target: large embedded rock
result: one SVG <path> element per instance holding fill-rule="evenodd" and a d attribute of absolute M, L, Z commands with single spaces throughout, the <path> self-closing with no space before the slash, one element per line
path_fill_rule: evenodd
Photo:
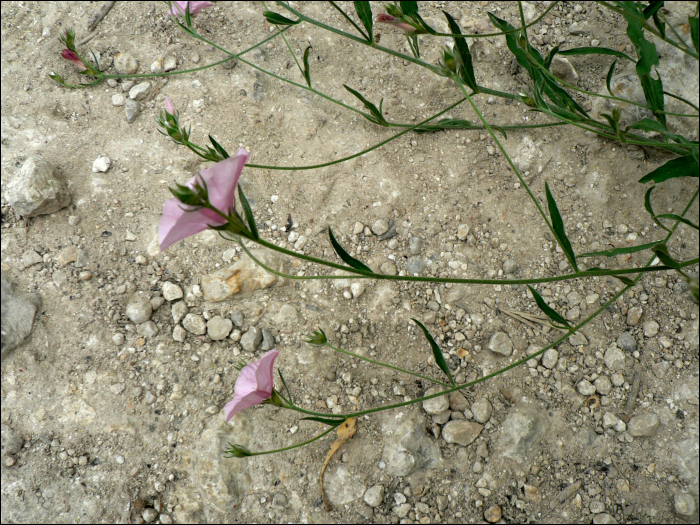
<path fill-rule="evenodd" d="M 7 184 L 5 197 L 17 215 L 28 217 L 53 213 L 69 205 L 71 201 L 71 195 L 64 180 L 58 177 L 52 165 L 42 159 L 28 158 L 24 163 L 16 176 Z"/>
<path fill-rule="evenodd" d="M 256 290 L 268 288 L 278 282 L 283 280 L 261 268 L 250 257 L 244 256 L 231 267 L 217 271 L 209 275 L 203 276 L 201 285 L 204 299 L 208 301 L 219 302 L 234 297 L 241 299 L 250 297 Z M 266 265 L 277 271 L 284 271 L 283 259 L 269 250 L 258 249 L 250 251 L 254 256 Z"/>

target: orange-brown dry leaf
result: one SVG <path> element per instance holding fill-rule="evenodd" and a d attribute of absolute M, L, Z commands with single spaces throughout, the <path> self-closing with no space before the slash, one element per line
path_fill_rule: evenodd
<path fill-rule="evenodd" d="M 354 436 L 357 430 L 357 417 L 352 417 L 343 422 L 337 429 L 338 438 L 332 443 L 328 454 L 322 467 L 319 478 L 320 482 L 321 493 L 325 504 L 326 510 L 330 512 L 332 508 L 326 495 L 323 483 L 323 478 L 325 470 L 331 458 L 343 444 Z"/>

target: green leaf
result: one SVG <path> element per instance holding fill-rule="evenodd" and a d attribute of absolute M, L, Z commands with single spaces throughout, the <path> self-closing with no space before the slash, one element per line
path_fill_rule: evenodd
<path fill-rule="evenodd" d="M 539 308 L 551 319 L 557 323 L 565 326 L 571 331 L 571 327 L 567 320 L 550 307 L 535 289 L 528 285 L 527 286 L 532 294 Z"/>
<path fill-rule="evenodd" d="M 332 427 L 336 427 L 343 423 L 346 419 L 336 419 L 326 418 L 314 416 L 301 417 L 300 420 L 307 420 L 319 422 Z"/>
<path fill-rule="evenodd" d="M 688 22 L 690 27 L 691 35 L 692 42 L 696 52 L 699 52 L 699 17 L 689 17 Z"/>
<path fill-rule="evenodd" d="M 672 178 L 685 177 L 699 177 L 699 169 L 698 160 L 691 154 L 686 156 L 670 160 L 663 165 L 644 176 L 639 181 L 640 183 L 653 182 L 659 183 Z"/>
<path fill-rule="evenodd" d="M 655 25 L 659 31 L 663 39 L 667 38 L 666 37 L 665 25 L 661 20 L 657 11 L 653 15 L 653 20 Z"/>
<path fill-rule="evenodd" d="M 457 71 L 463 81 L 474 93 L 478 93 L 478 87 L 475 78 L 472 59 L 466 39 L 455 37 L 453 39 L 457 53 L 454 57 L 458 60 Z M 451 15 L 445 11 L 442 11 L 446 17 L 452 34 L 460 35 L 462 34 L 459 26 Z"/>
<path fill-rule="evenodd" d="M 606 86 L 608 91 L 611 96 L 614 96 L 611 90 L 611 80 L 614 73 L 617 61 L 617 59 L 615 59 L 611 65 L 608 71 L 606 78 Z"/>
<path fill-rule="evenodd" d="M 376 124 L 379 124 L 388 128 L 388 124 L 381 112 L 375 105 L 367 100 L 358 92 L 346 85 L 344 85 L 345 89 L 359 99 L 370 112 L 374 118 L 364 115 L 367 119 Z M 381 109 L 381 102 L 380 107 Z"/>
<path fill-rule="evenodd" d="M 633 253 L 645 250 L 650 249 L 659 243 L 659 241 L 656 241 L 648 243 L 634 246 L 626 247 L 615 248 L 611 250 L 602 251 L 594 252 L 588 252 L 580 255 L 577 257 L 596 257 L 601 256 L 608 257 L 612 257 L 623 254 Z"/>
<path fill-rule="evenodd" d="M 669 255 L 668 249 L 665 243 L 660 243 L 651 249 L 655 254 L 658 259 L 665 265 L 675 269 L 679 269 L 681 265 Z"/>
<path fill-rule="evenodd" d="M 683 223 L 697 230 L 699 229 L 699 226 L 688 219 L 683 217 L 676 214 L 668 213 L 666 214 L 657 215 L 656 218 L 672 219 Z"/>
<path fill-rule="evenodd" d="M 559 52 L 560 55 L 568 56 L 575 55 L 583 55 L 594 54 L 611 55 L 626 59 L 634 62 L 634 60 L 626 54 L 616 50 L 602 47 L 581 47 L 560 51 Z"/>
<path fill-rule="evenodd" d="M 406 16 L 411 16 L 418 13 L 418 5 L 416 1 L 400 1 L 399 3 L 402 13 Z"/>
<path fill-rule="evenodd" d="M 661 124 L 663 124 L 666 128 L 666 116 L 664 112 L 664 104 L 663 85 L 660 78 L 655 79 L 649 74 L 640 74 L 640 80 L 647 104 Z"/>
<path fill-rule="evenodd" d="M 657 12 L 663 6 L 664 2 L 663 0 L 653 0 L 649 2 L 649 4 L 643 11 L 643 17 L 647 20 Z"/>
<path fill-rule="evenodd" d="M 239 183 L 238 188 L 239 195 L 246 219 L 251 233 L 254 240 L 258 240 L 260 238 L 258 232 L 257 227 L 255 223 L 254 216 L 251 209 L 247 199 L 245 196 L 240 184 Z"/>
<path fill-rule="evenodd" d="M 309 63 L 309 53 L 313 46 L 308 46 L 304 53 L 303 60 L 304 68 L 303 75 L 306 80 L 309 87 L 311 88 L 310 70 Z"/>
<path fill-rule="evenodd" d="M 627 277 L 619 275 L 613 275 L 613 277 L 619 280 L 624 284 L 628 286 L 632 286 L 636 283 L 633 280 Z"/>
<path fill-rule="evenodd" d="M 329 226 L 329 235 L 331 243 L 334 249 L 340 258 L 349 266 L 357 270 L 373 273 L 371 269 L 363 263 L 356 259 L 350 256 L 342 247 L 337 241 L 334 236 L 331 228 Z"/>
<path fill-rule="evenodd" d="M 229 155 L 223 147 L 210 135 L 209 134 L 209 138 L 213 145 L 215 149 L 224 159 L 229 158 Z"/>
<path fill-rule="evenodd" d="M 668 132 L 665 127 L 658 122 L 647 118 L 645 118 L 638 121 L 631 126 L 627 127 L 625 131 L 632 129 L 637 129 L 648 132 L 651 131 L 667 134 Z"/>
<path fill-rule="evenodd" d="M 575 271 L 579 272 L 576 262 L 575 255 L 567 236 L 566 235 L 563 221 L 555 201 L 550 191 L 547 183 L 545 183 L 546 196 L 550 213 L 553 228 L 560 245 L 567 256 Z"/>
<path fill-rule="evenodd" d="M 671 231 L 667 228 L 657 219 L 655 214 L 651 205 L 650 197 L 652 192 L 657 186 L 651 186 L 647 191 L 645 195 L 645 209 L 650 215 L 652 219 L 658 226 L 667 231 Z"/>
<path fill-rule="evenodd" d="M 327 338 L 325 332 L 320 328 L 314 331 L 309 338 L 304 342 L 314 345 L 319 346 L 323 345 L 327 343 Z"/>
<path fill-rule="evenodd" d="M 560 46 L 556 45 L 550 52 L 547 56 L 544 62 L 544 65 L 547 70 L 549 70 L 553 59 L 559 51 Z"/>
<path fill-rule="evenodd" d="M 443 354 L 439 347 L 423 324 L 415 318 L 411 318 L 422 330 L 431 347 L 436 363 L 440 368 L 446 375 L 452 385 L 455 385 L 455 381 L 453 379 L 450 371 L 445 361 Z"/>
<path fill-rule="evenodd" d="M 302 20 L 297 20 L 295 21 L 285 17 L 284 16 L 272 11 L 263 11 L 263 15 L 268 23 L 275 25 L 285 26 L 289 26 L 298 24 Z"/>
<path fill-rule="evenodd" d="M 372 13 L 371 6 L 369 1 L 354 1 L 353 3 L 357 14 L 359 18 L 366 30 L 369 37 L 369 42 L 374 44 L 373 25 L 373 18 Z"/>

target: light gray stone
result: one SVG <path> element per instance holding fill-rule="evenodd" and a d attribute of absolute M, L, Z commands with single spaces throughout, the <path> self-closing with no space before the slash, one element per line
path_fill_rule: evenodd
<path fill-rule="evenodd" d="M 627 324 L 631 326 L 636 326 L 639 322 L 643 313 L 643 309 L 640 307 L 633 307 L 628 310 L 627 317 Z"/>
<path fill-rule="evenodd" d="M 615 347 L 611 347 L 606 350 L 604 357 L 604 361 L 607 367 L 612 371 L 619 371 L 625 369 L 625 353 L 620 349 Z"/>
<path fill-rule="evenodd" d="M 607 376 L 599 376 L 594 382 L 595 387 L 597 392 L 602 395 L 608 395 L 612 390 L 612 384 L 610 380 Z"/>
<path fill-rule="evenodd" d="M 696 505 L 694 497 L 690 494 L 684 493 L 678 493 L 674 495 L 674 507 L 677 513 L 681 515 L 688 516 L 695 514 L 696 509 Z"/>
<path fill-rule="evenodd" d="M 261 344 L 263 338 L 262 331 L 256 327 L 251 327 L 241 338 L 240 342 L 243 350 L 250 353 L 254 353 L 258 348 Z"/>
<path fill-rule="evenodd" d="M 118 53 L 114 58 L 114 66 L 117 73 L 121 75 L 131 75 L 135 74 L 138 70 L 138 62 L 133 56 L 128 53 Z"/>
<path fill-rule="evenodd" d="M 409 257 L 406 263 L 406 272 L 411 275 L 416 274 L 421 274 L 426 270 L 427 264 L 422 258 L 415 256 Z"/>
<path fill-rule="evenodd" d="M 355 299 L 360 297 L 365 291 L 366 287 L 365 283 L 359 281 L 351 284 L 350 288 L 352 294 Z"/>
<path fill-rule="evenodd" d="M 385 489 L 383 485 L 378 484 L 371 487 L 365 492 L 364 496 L 364 500 L 366 504 L 373 508 L 379 507 L 384 501 Z"/>
<path fill-rule="evenodd" d="M 567 83 L 575 86 L 578 82 L 579 76 L 572 64 L 566 58 L 559 55 L 557 55 L 551 60 L 550 68 L 551 74 Z"/>
<path fill-rule="evenodd" d="M 281 325 L 291 326 L 298 322 L 298 312 L 296 308 L 292 305 L 288 304 L 283 304 L 280 308 L 277 313 L 273 316 L 273 320 L 276 324 Z M 242 326 L 242 314 L 237 314 L 241 316 L 240 323 L 233 323 L 237 326 Z"/>
<path fill-rule="evenodd" d="M 99 156 L 93 163 L 92 167 L 92 171 L 96 173 L 100 172 L 104 172 L 108 171 L 111 165 L 111 158 L 104 156 Z"/>
<path fill-rule="evenodd" d="M 515 273 L 516 269 L 517 269 L 518 265 L 516 261 L 512 259 L 507 259 L 503 264 L 503 271 L 507 274 L 511 274 Z"/>
<path fill-rule="evenodd" d="M 134 324 L 140 324 L 149 320 L 152 313 L 152 306 L 150 303 L 150 298 L 144 293 L 136 293 L 130 298 L 126 308 L 126 315 Z"/>
<path fill-rule="evenodd" d="M 229 319 L 225 319 L 218 315 L 211 318 L 207 323 L 207 334 L 212 340 L 216 341 L 225 339 L 231 332 L 233 328 L 233 322 Z"/>
<path fill-rule="evenodd" d="M 137 328 L 137 333 L 143 337 L 147 338 L 151 338 L 155 336 L 159 333 L 159 329 L 155 323 L 155 322 L 149 320 L 141 324 Z"/>
<path fill-rule="evenodd" d="M 489 349 L 494 352 L 507 357 L 512 355 L 513 349 L 513 344 L 510 338 L 507 333 L 501 332 L 497 332 L 489 339 Z"/>
<path fill-rule="evenodd" d="M 373 223 L 371 228 L 373 233 L 378 236 L 385 234 L 389 228 L 389 223 L 383 219 L 379 219 Z"/>
<path fill-rule="evenodd" d="M 409 242 L 409 250 L 411 254 L 412 255 L 416 255 L 420 254 L 421 250 L 422 250 L 423 242 L 420 238 L 416 237 L 410 237 Z"/>
<path fill-rule="evenodd" d="M 181 343 L 185 341 L 186 340 L 187 332 L 182 326 L 178 324 L 174 327 L 172 336 L 174 341 L 181 342 Z"/>
<path fill-rule="evenodd" d="M 173 320 L 176 324 L 180 322 L 188 313 L 189 309 L 185 301 L 178 301 L 172 305 L 171 309 Z"/>
<path fill-rule="evenodd" d="M 630 353 L 636 350 L 636 341 L 634 337 L 631 333 L 627 332 L 623 332 L 617 339 L 617 346 L 626 352 Z"/>
<path fill-rule="evenodd" d="M 140 102 L 131 99 L 127 99 L 125 105 L 125 111 L 126 119 L 128 123 L 133 123 L 137 119 L 140 114 L 141 110 L 141 106 Z"/>
<path fill-rule="evenodd" d="M 458 226 L 457 235 L 458 239 L 463 241 L 466 240 L 470 231 L 470 226 L 467 224 L 461 224 Z"/>
<path fill-rule="evenodd" d="M 596 390 L 595 386 L 589 381 L 583 378 L 577 385 L 577 389 L 580 394 L 585 396 L 589 396 L 594 394 Z"/>
<path fill-rule="evenodd" d="M 1 278 L 1 343 L 1 358 L 4 359 L 9 352 L 23 343 L 29 336 L 33 328 L 36 315 L 40 310 L 42 305 L 41 295 L 37 293 L 28 294 L 18 292 L 14 283 L 9 280 L 3 271 Z"/>
<path fill-rule="evenodd" d="M 275 342 L 274 335 L 267 329 L 262 329 L 262 337 L 261 350 L 266 352 L 274 348 Z"/>
<path fill-rule="evenodd" d="M 544 353 L 542 357 L 542 365 L 549 369 L 553 369 L 556 366 L 559 359 L 559 355 L 558 351 L 553 348 L 551 348 Z"/>
<path fill-rule="evenodd" d="M 28 217 L 53 213 L 69 205 L 71 201 L 71 195 L 64 180 L 57 176 L 52 165 L 41 159 L 31 157 L 26 159 L 18 173 L 5 187 L 5 198 L 17 215 Z"/>
<path fill-rule="evenodd" d="M 647 413 L 635 416 L 629 421 L 628 428 L 629 433 L 634 437 L 651 437 L 657 434 L 660 424 L 659 416 L 654 413 Z"/>
<path fill-rule="evenodd" d="M 463 446 L 467 446 L 473 442 L 479 435 L 483 429 L 483 425 L 465 420 L 451 420 L 444 425 L 442 432 L 442 436 L 446 443 L 450 444 L 455 443 Z"/>
<path fill-rule="evenodd" d="M 643 329 L 645 337 L 649 338 L 653 337 L 657 335 L 659 331 L 659 325 L 655 320 L 651 320 L 643 323 Z"/>
<path fill-rule="evenodd" d="M 184 317 L 182 324 L 185 329 L 188 332 L 195 335 L 204 335 L 207 330 L 207 324 L 204 318 L 200 315 L 189 313 Z"/>
<path fill-rule="evenodd" d="M 426 419 L 421 410 L 409 407 L 405 410 L 383 412 L 382 426 L 382 435 L 392 436 L 392 440 L 385 440 L 381 458 L 386 464 L 385 473 L 390 476 L 407 476 L 414 472 L 419 472 L 437 465 L 441 458 L 440 450 L 435 441 L 426 434 Z"/>
<path fill-rule="evenodd" d="M 129 99 L 140 101 L 146 98 L 150 90 L 151 86 L 149 82 L 142 82 L 133 86 L 129 91 Z"/>
<path fill-rule="evenodd" d="M 183 291 L 180 286 L 171 282 L 167 281 L 163 283 L 162 288 L 163 297 L 168 301 L 174 301 L 180 299 L 184 296 Z"/>
<path fill-rule="evenodd" d="M 524 462 L 529 461 L 534 455 L 540 451 L 540 442 L 548 433 L 551 425 L 546 413 L 542 412 L 532 405 L 516 405 L 506 418 L 498 432 L 498 439 L 495 453 Z"/>
<path fill-rule="evenodd" d="M 43 263 L 43 257 L 34 250 L 31 249 L 24 252 L 22 256 L 22 262 L 25 268 L 27 268 L 37 264 Z"/>
<path fill-rule="evenodd" d="M 490 419 L 492 412 L 492 406 L 490 402 L 486 398 L 482 398 L 474 402 L 471 406 L 471 410 L 474 416 L 474 419 L 479 423 L 486 423 Z"/>
<path fill-rule="evenodd" d="M 441 396 L 426 400 L 422 402 L 423 409 L 430 415 L 436 415 L 441 414 L 449 408 L 449 397 L 446 395 Z M 424 395 L 429 396 L 445 389 L 437 385 L 427 390 Z"/>

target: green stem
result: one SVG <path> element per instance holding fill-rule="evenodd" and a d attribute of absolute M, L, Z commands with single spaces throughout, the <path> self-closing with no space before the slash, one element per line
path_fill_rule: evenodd
<path fill-rule="evenodd" d="M 489 279 L 473 279 L 443 278 L 412 276 L 400 276 L 368 273 L 346 266 L 291 251 L 260 239 L 250 239 L 250 240 L 275 251 L 314 263 L 342 270 L 354 274 L 352 278 L 360 278 L 380 280 L 389 280 L 415 282 L 425 282 L 465 284 L 506 285 L 537 284 L 583 278 L 621 275 L 672 270 L 670 266 L 640 267 L 636 268 L 599 270 L 594 275 L 584 271 L 558 276 L 540 278 L 503 280 Z M 274 270 L 255 257 L 241 241 L 240 244 L 248 256 L 257 264 L 270 273 L 294 280 L 331 279 L 347 279 L 351 277 L 347 275 L 335 276 L 294 276 Z M 681 268 L 698 263 L 700 258 L 679 262 Z"/>
<path fill-rule="evenodd" d="M 370 36 L 369 36 L 347 15 L 344 10 L 339 7 L 335 2 L 331 1 L 329 3 L 338 11 L 339 11 L 344 18 L 367 40 L 370 40 Z"/>
<path fill-rule="evenodd" d="M 251 452 L 246 455 L 248 456 L 254 456 L 272 454 L 274 453 L 286 451 L 304 446 L 309 444 L 323 437 L 334 430 L 337 427 L 331 427 L 326 430 L 320 434 L 306 441 L 293 445 L 277 449 L 257 452 Z M 324 413 L 324 417 L 328 417 L 328 415 Z"/>
<path fill-rule="evenodd" d="M 352 352 L 337 347 L 327 342 L 324 345 L 338 352 L 381 366 L 418 377 L 431 382 L 444 386 L 449 386 L 448 384 L 438 380 L 404 369 L 379 361 L 374 360 Z"/>

